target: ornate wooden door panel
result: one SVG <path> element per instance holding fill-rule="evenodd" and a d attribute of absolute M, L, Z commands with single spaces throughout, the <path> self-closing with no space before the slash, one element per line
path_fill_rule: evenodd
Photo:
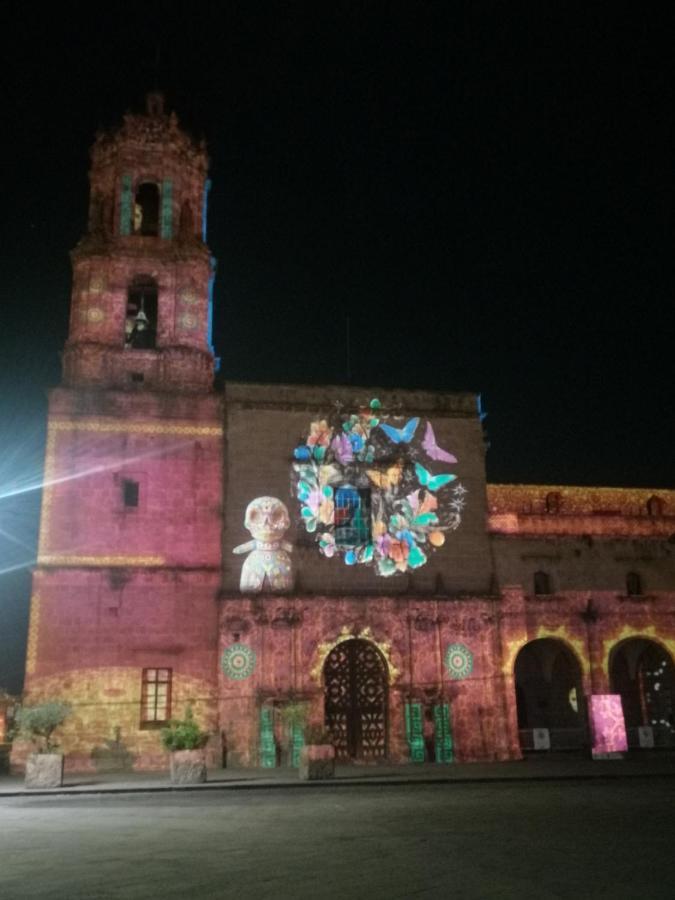
<path fill-rule="evenodd" d="M 325 701 L 326 724 L 333 736 L 338 758 L 343 759 L 359 758 L 367 760 L 384 758 L 386 754 L 387 702 L 387 675 L 385 662 L 377 648 L 368 641 L 354 639 L 342 642 L 331 651 L 324 665 Z"/>

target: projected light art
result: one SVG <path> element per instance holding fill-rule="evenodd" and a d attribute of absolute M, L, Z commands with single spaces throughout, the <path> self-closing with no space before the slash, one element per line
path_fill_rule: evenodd
<path fill-rule="evenodd" d="M 300 515 L 306 531 L 315 535 L 321 553 L 328 558 L 341 554 L 346 565 L 373 564 L 379 574 L 386 577 L 418 568 L 426 563 L 430 553 L 445 543 L 447 533 L 459 528 L 467 491 L 445 467 L 458 463 L 455 455 L 438 445 L 432 423 L 428 421 L 422 426 L 418 417 L 405 418 L 383 414 L 379 400 L 373 399 L 369 405 L 350 415 L 336 413 L 333 417 L 312 421 L 307 439 L 294 449 L 294 491 L 300 503 Z M 442 472 L 434 471 L 436 463 L 444 463 Z"/>

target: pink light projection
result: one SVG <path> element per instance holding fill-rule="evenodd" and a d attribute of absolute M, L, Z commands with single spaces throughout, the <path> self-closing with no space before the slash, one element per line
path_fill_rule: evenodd
<path fill-rule="evenodd" d="M 628 748 L 624 718 L 620 694 L 606 694 L 604 695 L 591 695 L 590 700 L 590 717 L 593 742 L 592 752 L 594 756 L 612 753 L 626 752 Z"/>

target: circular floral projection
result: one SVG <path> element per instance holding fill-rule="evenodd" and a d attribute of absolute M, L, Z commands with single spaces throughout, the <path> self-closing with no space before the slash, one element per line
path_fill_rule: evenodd
<path fill-rule="evenodd" d="M 242 680 L 249 677 L 253 673 L 255 668 L 256 656 L 255 652 L 248 646 L 236 643 L 226 648 L 223 652 L 221 660 L 221 667 L 226 677 L 236 680 Z"/>
<path fill-rule="evenodd" d="M 458 463 L 456 457 L 438 445 L 431 422 L 422 423 L 419 417 L 406 418 L 384 413 L 379 400 L 374 399 L 355 414 L 344 414 L 338 408 L 333 416 L 311 422 L 308 436 L 294 449 L 294 491 L 300 503 L 300 516 L 306 531 L 314 535 L 322 554 L 328 558 L 341 554 L 346 565 L 373 564 L 382 577 L 403 573 L 425 564 L 430 553 L 445 543 L 447 533 L 459 528 L 467 491 L 445 467 Z M 438 463 L 442 464 L 442 471 L 434 471 Z"/>
<path fill-rule="evenodd" d="M 468 677 L 472 673 L 473 667 L 473 654 L 464 644 L 453 644 L 448 646 L 446 653 L 445 660 L 446 667 L 451 679 L 456 680 L 461 680 Z"/>

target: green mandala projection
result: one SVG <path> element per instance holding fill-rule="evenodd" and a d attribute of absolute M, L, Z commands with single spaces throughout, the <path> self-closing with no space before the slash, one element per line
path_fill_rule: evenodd
<path fill-rule="evenodd" d="M 445 657 L 446 668 L 451 679 L 456 680 L 461 680 L 466 678 L 473 672 L 473 653 L 463 644 L 453 644 L 448 646 Z"/>
<path fill-rule="evenodd" d="M 249 647 L 243 644 L 235 643 L 226 648 L 223 652 L 221 660 L 221 668 L 226 677 L 235 680 L 242 680 L 247 678 L 255 671 L 256 656 L 255 652 Z"/>

